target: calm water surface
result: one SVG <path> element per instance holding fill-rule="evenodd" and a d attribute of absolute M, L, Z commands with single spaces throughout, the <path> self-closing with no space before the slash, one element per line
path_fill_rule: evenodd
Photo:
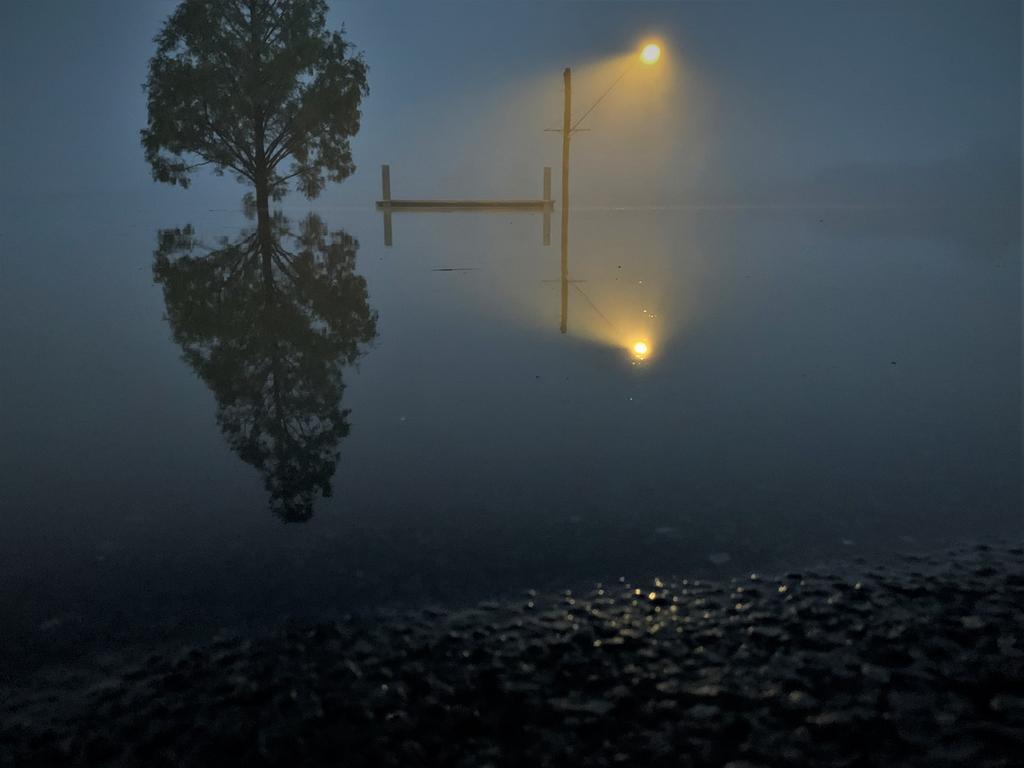
<path fill-rule="evenodd" d="M 689 209 L 572 211 L 564 335 L 558 220 L 545 247 L 539 214 L 396 214 L 391 247 L 385 247 L 383 221 L 374 211 L 285 208 L 266 261 L 254 223 L 235 210 L 154 211 L 131 199 L 107 205 L 85 200 L 6 214 L 2 230 L 2 468 L 0 478 L 0 616 L 15 664 L 40 654 L 66 658 L 82 648 L 172 636 L 183 628 L 232 627 L 381 606 L 461 603 L 537 589 L 668 572 L 702 574 L 803 566 L 820 558 L 891 551 L 952 539 L 1020 535 L 1020 238 L 1016 211 Z M 629 351 L 638 340 L 649 346 L 643 361 Z"/>

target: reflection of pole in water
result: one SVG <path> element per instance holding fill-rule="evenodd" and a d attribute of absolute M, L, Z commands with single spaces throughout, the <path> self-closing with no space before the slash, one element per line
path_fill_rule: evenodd
<path fill-rule="evenodd" d="M 561 191 L 561 314 L 560 331 L 564 334 L 567 330 L 568 296 L 568 226 L 569 204 L 569 148 L 571 124 L 571 69 L 567 67 L 563 70 L 564 90 L 564 102 L 562 136 L 562 168 Z"/>
<path fill-rule="evenodd" d="M 543 200 L 545 204 L 543 211 L 543 218 L 542 241 L 544 246 L 550 245 L 551 213 L 552 198 L 551 197 L 551 167 L 545 166 L 543 170 Z"/>
<path fill-rule="evenodd" d="M 390 205 L 391 198 L 390 179 L 390 169 L 389 165 L 385 164 L 381 166 L 382 178 L 382 200 L 386 206 Z M 390 208 L 385 208 L 383 217 L 384 223 L 384 238 L 385 246 L 390 247 L 392 244 L 392 221 Z"/>
<path fill-rule="evenodd" d="M 567 237 L 563 234 L 561 245 L 561 308 L 560 331 L 564 335 L 567 331 L 568 309 L 568 290 L 569 286 L 568 265 L 568 244 Z M 563 233 L 567 226 L 568 220 L 567 213 L 563 213 L 562 220 Z"/>

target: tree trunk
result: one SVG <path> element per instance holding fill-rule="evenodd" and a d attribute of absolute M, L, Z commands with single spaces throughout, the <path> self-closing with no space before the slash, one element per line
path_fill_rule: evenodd
<path fill-rule="evenodd" d="M 261 178 L 256 181 L 256 205 L 258 216 L 269 216 L 269 186 L 266 178 Z"/>
<path fill-rule="evenodd" d="M 262 259 L 263 271 L 268 300 L 272 297 L 273 291 L 272 257 L 274 244 L 273 237 L 271 219 L 269 211 L 269 191 L 267 182 L 265 177 L 257 180 L 256 185 L 256 198 L 257 232 Z"/>

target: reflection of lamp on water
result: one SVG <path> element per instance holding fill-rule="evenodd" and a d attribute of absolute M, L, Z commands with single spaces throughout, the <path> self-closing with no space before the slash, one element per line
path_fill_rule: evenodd
<path fill-rule="evenodd" d="M 641 340 L 642 341 L 637 341 L 632 345 L 631 349 L 634 359 L 639 360 L 645 359 L 649 353 L 649 346 L 646 342 Z"/>

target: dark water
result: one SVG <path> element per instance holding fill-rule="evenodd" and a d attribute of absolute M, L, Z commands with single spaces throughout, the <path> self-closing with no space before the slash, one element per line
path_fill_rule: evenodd
<path fill-rule="evenodd" d="M 562 314 L 558 221 L 544 247 L 541 216 L 509 213 L 395 215 L 393 247 L 384 247 L 382 219 L 374 211 L 285 208 L 268 274 L 252 246 L 255 224 L 234 210 L 160 211 L 128 198 L 107 205 L 81 199 L 7 214 L 2 230 L 2 468 L 0 474 L 0 617 L 13 663 L 196 630 L 389 605 L 460 602 L 629 574 L 738 572 L 961 539 L 1021 534 L 1021 270 L 1017 210 L 726 209 L 706 208 L 572 211 L 566 334 L 558 332 Z M 629 347 L 647 342 L 647 358 L 637 362 Z M 192 225 L 176 238 L 159 232 Z"/>

